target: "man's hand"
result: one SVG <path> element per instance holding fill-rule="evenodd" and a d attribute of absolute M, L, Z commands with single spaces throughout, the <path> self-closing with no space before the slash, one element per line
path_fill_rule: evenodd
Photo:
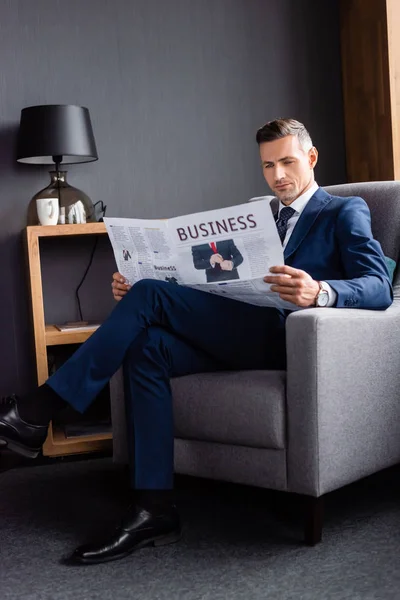
<path fill-rule="evenodd" d="M 219 264 L 223 263 L 223 257 L 219 254 L 213 254 L 210 259 L 210 262 L 211 266 L 215 266 L 215 264 Z"/>
<path fill-rule="evenodd" d="M 221 270 L 228 271 L 232 271 L 233 269 L 233 262 L 230 260 L 223 260 L 220 264 Z"/>
<path fill-rule="evenodd" d="M 127 293 L 131 288 L 131 286 L 126 284 L 125 279 L 120 273 L 117 272 L 113 274 L 112 289 L 113 296 L 116 301 L 120 301 Z"/>
<path fill-rule="evenodd" d="M 306 307 L 314 306 L 315 298 L 319 291 L 319 285 L 317 281 L 313 280 L 309 274 L 302 270 L 285 265 L 272 267 L 271 266 L 270 273 L 279 273 L 279 275 L 271 275 L 264 277 L 264 281 L 271 284 L 271 290 L 278 293 L 281 299 L 291 302 L 297 306 L 305 308 Z"/>

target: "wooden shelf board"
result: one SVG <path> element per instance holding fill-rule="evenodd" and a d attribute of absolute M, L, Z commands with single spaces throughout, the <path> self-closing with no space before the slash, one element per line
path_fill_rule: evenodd
<path fill-rule="evenodd" d="M 43 446 L 43 455 L 53 457 L 96 452 L 108 450 L 112 448 L 112 433 L 76 437 L 72 438 L 66 438 L 64 431 L 58 428 L 53 429 L 52 423 L 50 424 L 48 436 Z"/>
<path fill-rule="evenodd" d="M 46 443 L 43 447 L 43 456 L 56 457 L 81 454 L 107 451 L 112 449 L 112 439 L 102 440 L 92 440 L 85 442 L 80 442 L 78 437 L 76 442 L 69 444 L 54 444 Z"/>
<path fill-rule="evenodd" d="M 76 344 L 83 343 L 95 332 L 97 328 L 93 327 L 90 331 L 59 331 L 55 325 L 49 325 L 51 324 L 45 326 L 46 346 L 62 345 L 67 344 Z"/>
<path fill-rule="evenodd" d="M 28 226 L 26 227 L 28 234 L 38 237 L 54 237 L 70 235 L 99 234 L 105 234 L 107 233 L 105 225 L 103 222 L 98 222 L 94 223 L 90 223 L 68 225 Z"/>

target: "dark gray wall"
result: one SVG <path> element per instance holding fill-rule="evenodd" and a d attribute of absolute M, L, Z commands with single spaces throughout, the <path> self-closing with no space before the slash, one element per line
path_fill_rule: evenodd
<path fill-rule="evenodd" d="M 262 178 L 254 136 L 256 127 L 277 116 L 293 116 L 305 122 L 321 154 L 316 178 L 321 185 L 345 181 L 345 171 L 339 41 L 338 6 L 337 0 L 86 0 L 0 0 L 0 249 L 1 253 L 0 370 L 0 394 L 25 390 L 32 382 L 33 371 L 24 260 L 21 241 L 28 201 L 34 193 L 47 184 L 47 169 L 15 163 L 15 137 L 22 107 L 45 103 L 70 103 L 88 106 L 90 110 L 100 158 L 97 163 L 70 166 L 68 180 L 93 198 L 107 202 L 109 216 L 164 217 L 247 201 L 249 197 L 268 192 Z M 84 270 L 90 251 L 90 243 L 64 241 L 43 243 L 47 321 L 77 318 L 73 291 Z M 108 246 L 103 239 L 82 294 L 84 317 L 103 318 L 111 308 L 110 278 L 114 265 Z"/>

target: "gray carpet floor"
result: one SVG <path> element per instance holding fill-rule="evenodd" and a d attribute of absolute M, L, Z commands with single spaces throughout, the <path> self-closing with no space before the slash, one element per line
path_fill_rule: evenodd
<path fill-rule="evenodd" d="M 111 531 L 126 507 L 126 475 L 107 458 L 11 469 L 0 474 L 0 600 L 84 600 L 88 599 L 195 600 L 400 600 L 400 467 L 395 467 L 328 495 L 327 499 L 323 543 L 312 548 L 303 545 L 301 514 L 296 497 L 248 487 L 177 477 L 177 501 L 185 527 L 182 541 L 177 544 L 155 549 L 144 549 L 123 560 L 89 567 L 68 567 L 60 564 L 60 558 L 67 555 L 77 546 L 106 531 Z"/>

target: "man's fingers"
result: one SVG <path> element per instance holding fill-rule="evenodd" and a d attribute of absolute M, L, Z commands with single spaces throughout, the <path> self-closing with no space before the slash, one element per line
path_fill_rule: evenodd
<path fill-rule="evenodd" d="M 224 261 L 220 263 L 221 268 L 222 270 L 226 270 L 228 271 L 233 270 L 233 262 L 229 260 L 224 260 Z"/>
<path fill-rule="evenodd" d="M 132 287 L 126 284 L 123 284 L 115 282 L 112 282 L 112 288 L 115 290 L 127 291 Z"/>
<path fill-rule="evenodd" d="M 268 276 L 264 277 L 264 281 L 267 283 L 274 284 L 272 285 L 278 286 L 278 285 L 286 287 L 295 287 L 299 285 L 298 281 L 287 275 L 284 275 L 280 276 Z"/>
<path fill-rule="evenodd" d="M 131 289 L 130 285 L 126 283 L 126 279 L 118 272 L 113 274 L 111 285 L 113 296 L 116 301 L 120 301 L 127 293 Z"/>
<path fill-rule="evenodd" d="M 305 271 L 299 270 L 301 269 L 296 269 L 287 265 L 281 265 L 279 266 L 274 266 L 270 268 L 270 272 L 273 273 L 280 273 L 288 275 L 292 277 L 301 277 L 305 275 Z"/>
<path fill-rule="evenodd" d="M 117 290 L 113 290 L 113 296 L 114 300 L 118 301 L 122 299 L 128 292 L 127 291 Z"/>
<path fill-rule="evenodd" d="M 126 280 L 123 275 L 122 275 L 118 272 L 117 272 L 113 274 L 113 281 L 120 283 L 122 283 L 122 284 L 126 282 Z"/>
<path fill-rule="evenodd" d="M 120 283 L 114 279 L 111 284 L 113 296 L 116 301 L 120 301 L 128 292 L 131 288 L 131 286 L 126 284 Z"/>
<path fill-rule="evenodd" d="M 120 289 L 116 288 L 113 288 L 113 294 L 116 295 L 124 295 L 129 291 L 127 290 Z"/>

